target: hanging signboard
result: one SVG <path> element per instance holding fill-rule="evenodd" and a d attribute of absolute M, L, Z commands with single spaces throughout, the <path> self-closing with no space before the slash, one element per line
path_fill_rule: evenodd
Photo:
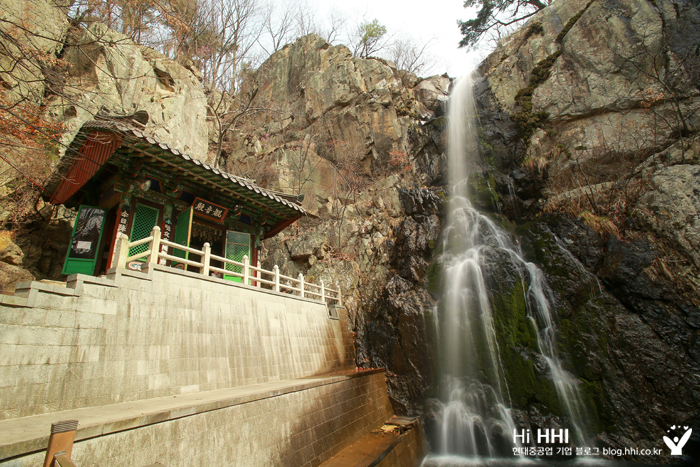
<path fill-rule="evenodd" d="M 172 222 L 169 218 L 165 222 L 163 227 L 162 238 L 167 241 L 171 241 L 172 227 Z M 169 255 L 169 249 L 167 245 L 161 243 L 161 252 Z M 159 264 L 164 266 L 167 265 L 167 261 L 164 257 L 159 259 Z"/>
<path fill-rule="evenodd" d="M 200 198 L 196 198 L 192 206 L 194 214 L 217 222 L 222 223 L 226 216 L 228 209 Z"/>
<path fill-rule="evenodd" d="M 122 208 L 121 213 L 119 219 L 118 229 L 118 233 L 122 233 L 126 234 L 128 222 L 129 220 L 129 213 L 128 206 L 126 206 Z"/>

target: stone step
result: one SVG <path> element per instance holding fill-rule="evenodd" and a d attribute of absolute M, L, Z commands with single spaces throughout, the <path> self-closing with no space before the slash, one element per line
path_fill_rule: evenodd
<path fill-rule="evenodd" d="M 424 438 L 421 425 L 417 418 L 401 417 L 395 416 L 378 429 L 372 431 L 321 465 L 322 467 L 417 467 L 427 452 L 427 448 Z"/>

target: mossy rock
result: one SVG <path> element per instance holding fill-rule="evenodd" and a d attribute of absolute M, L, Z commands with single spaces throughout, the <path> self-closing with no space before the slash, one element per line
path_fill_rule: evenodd
<path fill-rule="evenodd" d="M 536 330 L 528 314 L 526 295 L 527 284 L 523 282 L 519 268 L 512 260 L 509 254 L 502 249 L 484 250 L 486 267 L 487 283 L 500 355 L 507 382 L 509 397 L 514 408 L 525 409 L 532 403 L 540 404 L 553 414 L 560 416 L 561 410 L 555 387 L 546 371 L 537 370 L 534 359 L 539 355 Z"/>
<path fill-rule="evenodd" d="M 603 388 L 605 362 L 609 360 L 609 336 L 611 332 L 608 318 L 619 305 L 608 294 L 601 294 L 601 289 L 595 278 L 589 273 L 568 254 L 558 242 L 556 236 L 542 224 L 534 222 L 519 226 L 517 230 L 520 236 L 525 259 L 536 264 L 544 273 L 552 295 L 552 311 L 556 329 L 556 351 L 565 368 L 580 380 L 579 390 L 589 432 L 599 433 L 614 426 L 611 413 L 607 406 Z"/>
<path fill-rule="evenodd" d="M 445 130 L 447 127 L 449 119 L 445 116 L 440 116 L 428 122 L 428 126 L 433 128 L 434 129 L 441 131 Z"/>
<path fill-rule="evenodd" d="M 428 291 L 435 294 L 440 293 L 442 289 L 443 269 L 443 265 L 437 261 L 433 261 L 429 267 L 427 274 L 428 279 L 428 283 L 427 287 Z"/>
<path fill-rule="evenodd" d="M 479 209 L 494 212 L 498 211 L 499 194 L 496 190 L 497 186 L 497 181 L 493 171 L 486 171 L 484 172 L 472 172 L 469 177 L 468 183 L 468 187 L 470 199 L 473 205 Z"/>
<path fill-rule="evenodd" d="M 481 156 L 483 161 L 488 164 L 495 166 L 497 159 L 497 154 L 494 148 L 486 134 L 483 127 L 479 127 L 477 131 L 480 151 Z"/>
<path fill-rule="evenodd" d="M 556 237 L 549 230 L 538 224 L 533 222 L 529 222 L 518 227 L 516 232 L 523 240 L 523 249 L 526 260 L 536 264 L 549 276 L 567 277 L 571 274 L 570 266 L 566 260 L 555 253 L 560 248 L 557 244 Z"/>

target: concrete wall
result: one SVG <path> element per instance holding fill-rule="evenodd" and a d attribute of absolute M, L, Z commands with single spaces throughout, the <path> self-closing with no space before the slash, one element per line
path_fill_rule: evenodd
<path fill-rule="evenodd" d="M 428 451 L 427 441 L 426 443 L 421 423 L 417 423 L 417 425 L 403 435 L 403 439 L 374 466 L 377 467 L 419 467 Z"/>
<path fill-rule="evenodd" d="M 191 273 L 155 266 L 145 273 L 121 271 L 104 278 L 76 275 L 69 278 L 68 288 L 34 283 L 17 288 L 16 296 L 0 296 L 0 420 L 72 409 L 297 378 L 354 366 L 353 341 L 345 320 L 329 319 L 326 305 L 282 293 L 275 293 Z"/>
<path fill-rule="evenodd" d="M 115 467 L 125 465 L 143 467 L 157 462 L 168 467 L 224 466 L 249 467 L 277 466 L 286 467 L 317 466 L 360 438 L 369 431 L 377 428 L 392 416 L 391 406 L 386 390 L 385 373 L 375 371 L 360 375 L 328 378 L 307 388 L 272 395 L 268 394 L 261 398 L 179 418 L 157 422 L 76 442 L 73 449 L 72 460 L 80 467 Z M 2 467 L 34 467 L 43 461 L 44 451 L 0 461 Z M 80 426 L 77 438 L 81 436 Z"/>

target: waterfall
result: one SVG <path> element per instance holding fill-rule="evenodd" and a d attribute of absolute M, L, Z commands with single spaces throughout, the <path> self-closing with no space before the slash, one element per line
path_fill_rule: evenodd
<path fill-rule="evenodd" d="M 446 224 L 442 236 L 443 291 L 440 302 L 439 349 L 439 397 L 442 411 L 437 446 L 432 446 L 433 455 L 426 459 L 424 465 L 462 465 L 457 459 L 508 457 L 515 459 L 513 436 L 516 425 L 513 420 L 509 390 L 496 336 L 493 313 L 489 300 L 483 270 L 485 248 L 505 252 L 517 268 L 525 290 L 528 318 L 536 332 L 538 349 L 549 367 L 551 378 L 572 435 L 570 439 L 580 447 L 586 441 L 580 424 L 582 413 L 579 393 L 574 378 L 565 371 L 556 355 L 556 337 L 548 299 L 549 291 L 542 272 L 533 264 L 524 260 L 521 252 L 506 233 L 488 218 L 473 208 L 468 197 L 469 174 L 476 169 L 476 156 L 478 152 L 477 117 L 473 95 L 471 77 L 465 75 L 456 82 L 448 104 L 448 153 L 450 194 Z"/>

